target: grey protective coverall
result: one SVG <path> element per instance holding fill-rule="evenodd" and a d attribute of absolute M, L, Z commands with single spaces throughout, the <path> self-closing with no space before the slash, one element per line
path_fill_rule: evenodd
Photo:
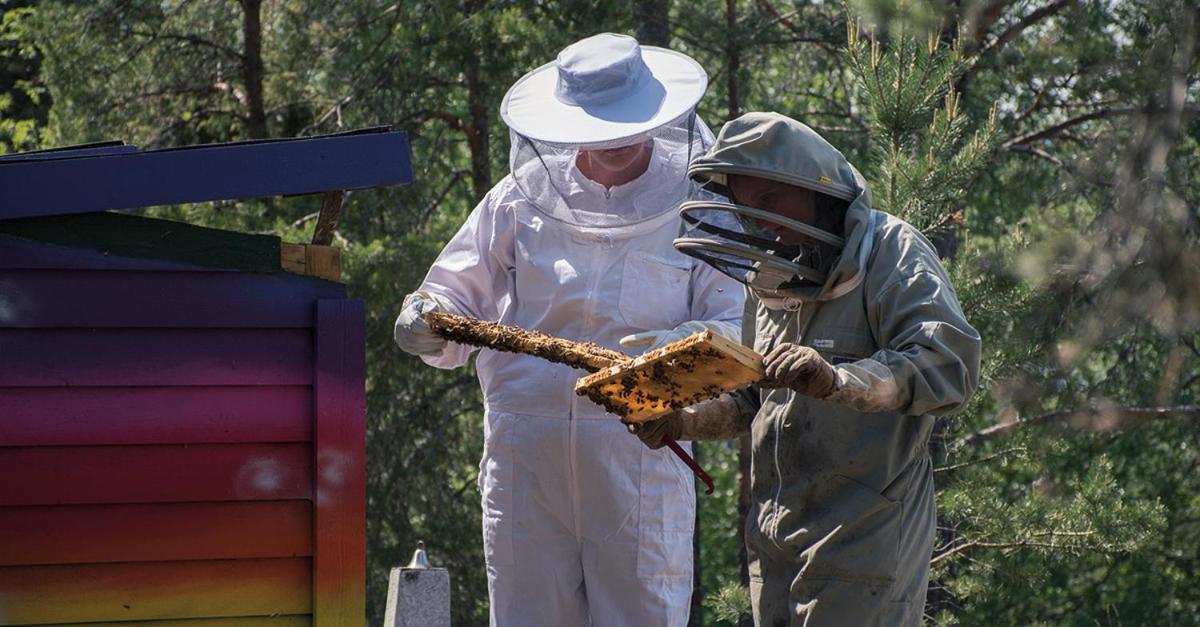
<path fill-rule="evenodd" d="M 846 246 L 824 285 L 797 289 L 784 298 L 769 298 L 748 290 L 743 341 L 764 356 L 782 341 L 813 347 L 836 368 L 836 390 L 825 400 L 814 400 L 787 389 L 748 389 L 734 396 L 744 417 L 752 412 L 752 506 L 746 527 L 754 617 L 757 626 L 813 626 L 918 625 L 921 619 L 935 528 L 935 505 L 932 469 L 927 447 L 935 416 L 961 410 L 976 387 L 981 339 L 965 318 L 947 276 L 931 244 L 920 232 L 900 219 L 871 209 L 866 183 L 843 155 L 807 126 L 778 114 L 748 114 L 726 125 L 709 153 L 694 161 L 688 173 L 700 180 L 736 173 L 785 182 L 853 200 L 844 219 Z"/>

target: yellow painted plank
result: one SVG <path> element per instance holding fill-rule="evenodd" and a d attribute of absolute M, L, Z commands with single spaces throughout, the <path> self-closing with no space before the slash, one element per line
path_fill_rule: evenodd
<path fill-rule="evenodd" d="M 312 627 L 312 615 L 281 615 L 276 616 L 238 617 L 207 619 L 193 619 L 138 621 L 106 622 L 100 623 L 83 623 L 88 627 Z M 58 623 L 51 625 L 40 625 L 37 627 L 76 627 L 80 623 Z"/>
<path fill-rule="evenodd" d="M 311 614 L 312 610 L 312 561 L 306 557 L 277 559 L 221 560 L 6 567 L 0 569 L 0 625 L 18 625 L 143 620 Z"/>

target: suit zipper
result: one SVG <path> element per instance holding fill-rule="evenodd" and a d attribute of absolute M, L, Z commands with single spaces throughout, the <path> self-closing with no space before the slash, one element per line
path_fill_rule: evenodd
<path fill-rule="evenodd" d="M 774 421 L 774 428 L 775 432 L 773 458 L 776 475 L 776 487 L 774 501 L 774 512 L 772 518 L 773 535 L 777 540 L 781 509 L 780 503 L 783 483 L 782 467 L 779 460 L 780 452 L 780 442 L 782 438 L 782 426 L 786 419 L 786 413 L 779 413 Z M 790 332 L 791 340 L 797 343 L 803 343 L 803 335 L 814 312 L 814 305 L 801 301 L 793 316 L 788 321 L 796 326 Z M 788 388 L 785 392 L 787 396 L 786 407 L 790 407 L 796 399 L 796 392 Z"/>
<path fill-rule="evenodd" d="M 577 542 L 582 542 L 580 521 L 581 515 L 579 497 L 579 488 L 576 470 L 576 424 L 575 417 L 581 397 L 571 393 L 571 410 L 569 418 L 568 463 L 572 488 L 571 492 L 572 496 L 573 524 Z M 589 260 L 589 267 L 593 269 L 594 274 L 589 281 L 588 294 L 596 294 L 601 279 L 605 273 L 595 270 L 602 255 L 613 246 L 611 235 L 603 234 L 600 241 L 601 245 L 592 247 L 592 254 Z M 583 327 L 583 340 L 588 341 L 593 341 L 591 337 L 594 330 L 596 300 L 589 297 Z"/>

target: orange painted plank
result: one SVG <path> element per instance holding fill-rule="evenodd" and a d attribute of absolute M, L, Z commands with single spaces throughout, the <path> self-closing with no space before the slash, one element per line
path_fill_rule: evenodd
<path fill-rule="evenodd" d="M 11 625 L 190 618 L 311 614 L 311 560 L 304 558 L 290 559 L 229 560 L 9 567 L 0 567 L 0 622 Z"/>
<path fill-rule="evenodd" d="M 312 507 L 309 501 L 256 502 L 12 507 L 0 510 L 0 566 L 52 564 L 310 556 L 312 549 Z"/>
<path fill-rule="evenodd" d="M 207 619 L 187 619 L 152 621 L 87 623 L 85 627 L 312 627 L 312 615 L 282 615 L 270 617 L 242 617 Z M 42 625 L 38 627 L 79 627 L 78 624 L 57 623 L 52 625 Z"/>
<path fill-rule="evenodd" d="M 0 448 L 0 506 L 108 503 L 142 503 L 311 499 L 313 463 L 310 444 L 220 444 L 141 446 L 33 447 Z"/>
<path fill-rule="evenodd" d="M 186 387 L 78 387 L 60 388 L 42 387 L 0 388 L 0 442 L 7 446 L 200 443 L 223 442 L 310 442 L 312 435 L 312 392 L 309 386 L 236 386 L 216 387 L 190 386 Z"/>
<path fill-rule="evenodd" d="M 365 343 L 364 338 L 365 314 L 363 302 L 355 300 L 320 300 L 317 304 L 314 361 L 314 376 L 316 487 L 314 534 L 314 624 L 318 627 L 338 627 L 363 624 L 365 620 Z"/>

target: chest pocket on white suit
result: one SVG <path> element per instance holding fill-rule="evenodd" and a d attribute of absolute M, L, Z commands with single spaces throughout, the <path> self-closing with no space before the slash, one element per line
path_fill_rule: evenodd
<path fill-rule="evenodd" d="M 618 306 L 622 317 L 629 326 L 643 330 L 669 329 L 689 319 L 690 306 L 689 295 L 690 266 L 686 259 L 673 260 L 642 251 L 633 251 L 625 258 Z"/>

